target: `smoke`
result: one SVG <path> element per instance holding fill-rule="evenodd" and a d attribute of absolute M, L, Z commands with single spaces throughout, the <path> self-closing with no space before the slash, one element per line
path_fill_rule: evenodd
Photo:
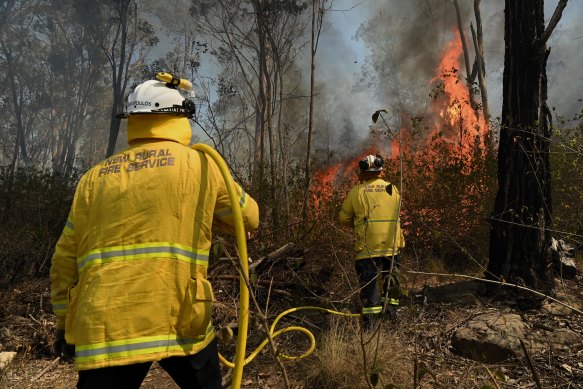
<path fill-rule="evenodd" d="M 365 60 L 365 53 L 360 46 L 354 44 L 353 34 L 357 27 L 353 20 L 363 20 L 367 15 L 366 7 L 352 7 L 351 1 L 340 2 L 336 1 L 321 35 L 316 58 L 316 98 L 315 102 L 316 128 L 315 134 L 317 148 L 325 150 L 327 154 L 333 153 L 332 157 L 344 158 L 353 156 L 355 149 L 359 149 L 368 132 L 371 114 L 376 110 L 381 102 L 373 92 L 364 90 L 358 91 L 354 90 L 355 81 Z M 304 67 L 301 72 L 309 77 L 309 67 Z"/>
<path fill-rule="evenodd" d="M 436 74 L 436 68 L 445 47 L 453 37 L 452 30 L 457 27 L 454 4 L 451 0 L 413 0 L 405 2 L 398 0 L 385 0 L 366 3 L 366 12 L 355 37 L 367 47 L 368 55 L 354 86 L 354 91 L 375 91 L 375 99 L 381 101 L 394 112 L 399 111 L 422 116 L 430 104 L 429 94 L 433 86 L 430 81 Z M 567 7 L 559 24 L 548 43 L 552 50 L 548 62 L 548 104 L 555 109 L 555 114 L 569 119 L 581 111 L 583 92 L 583 52 L 580 48 L 583 43 L 583 26 L 580 22 L 583 12 L 582 4 L 570 2 Z M 504 55 L 504 0 L 481 2 L 481 11 L 484 39 L 484 45 L 490 112 L 494 118 L 500 116 L 502 107 L 502 86 Z M 474 50 L 470 30 L 470 23 L 476 26 L 473 9 L 473 1 L 458 0 L 461 10 L 465 35 L 470 55 L 470 63 L 473 63 Z M 557 1 L 547 1 L 545 5 L 546 22 L 548 22 L 556 6 Z M 460 57 L 460 70 L 462 77 L 466 75 L 465 65 Z M 392 119 L 393 125 L 398 123 L 395 113 Z"/>
<path fill-rule="evenodd" d="M 576 114 L 581 113 L 583 106 L 583 52 L 581 48 L 583 44 L 583 25 L 580 21 L 583 17 L 583 8 L 581 2 L 569 2 L 557 27 L 549 40 L 548 45 L 551 49 L 547 66 L 548 86 L 549 90 L 548 105 L 555 108 L 555 114 L 570 120 Z M 545 18 L 548 23 L 557 3 L 549 0 L 545 6 Z"/>
<path fill-rule="evenodd" d="M 376 7 L 358 29 L 357 38 L 363 41 L 370 53 L 363 69 L 360 84 L 354 88 L 373 88 L 386 105 L 394 110 L 420 114 L 425 111 L 431 101 L 429 97 L 432 88 L 431 81 L 436 76 L 436 69 L 445 46 L 452 37 L 453 28 L 456 24 L 454 7 L 451 1 L 411 1 L 385 0 L 376 3 Z M 465 17 L 469 10 L 462 8 Z"/>

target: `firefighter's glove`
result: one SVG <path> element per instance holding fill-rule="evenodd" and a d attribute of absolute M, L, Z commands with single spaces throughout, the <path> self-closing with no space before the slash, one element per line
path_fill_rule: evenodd
<path fill-rule="evenodd" d="M 55 335 L 55 340 L 53 346 L 53 350 L 56 355 L 60 357 L 62 362 L 72 362 L 74 358 L 75 352 L 75 346 L 66 343 L 65 336 L 65 330 L 61 329 L 57 329 Z"/>

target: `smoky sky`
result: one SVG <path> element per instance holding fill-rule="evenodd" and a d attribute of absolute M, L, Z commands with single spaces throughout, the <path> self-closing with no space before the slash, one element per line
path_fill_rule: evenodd
<path fill-rule="evenodd" d="M 371 115 L 375 110 L 383 108 L 389 111 L 388 120 L 393 127 L 399 124 L 399 111 L 420 117 L 425 114 L 431 102 L 429 95 L 433 86 L 431 81 L 436 75 L 438 64 L 444 49 L 453 36 L 453 28 L 457 27 L 453 0 L 335 0 L 326 16 L 326 22 L 320 38 L 316 60 L 316 101 L 315 108 L 317 141 L 338 145 L 352 127 L 355 138 L 366 138 L 370 131 Z M 557 28 L 548 43 L 551 48 L 547 71 L 549 92 L 548 105 L 555 108 L 555 114 L 569 118 L 581 111 L 583 88 L 583 23 L 583 1 L 570 1 Z M 482 0 L 481 6 L 488 91 L 491 115 L 495 118 L 501 115 L 504 48 L 504 0 Z M 474 54 L 470 30 L 470 21 L 475 25 L 472 0 L 459 0 L 465 33 L 472 63 Z M 309 41 L 297 62 L 304 91 L 309 91 L 310 67 Z M 545 5 L 545 18 L 548 22 L 558 1 L 546 0 Z M 218 66 L 205 66 L 204 60 L 202 72 L 213 77 Z M 465 68 L 460 57 L 460 72 L 465 77 Z M 179 3 L 188 0 L 172 0 Z M 305 40 L 309 40 L 309 30 Z"/>
<path fill-rule="evenodd" d="M 336 0 L 333 8 L 346 10 L 341 16 L 333 15 L 328 29 L 323 32 L 322 41 L 324 45 L 318 53 L 318 80 L 325 85 L 319 96 L 324 106 L 333 107 L 337 115 L 350 117 L 355 126 L 355 132 L 367 134 L 371 113 L 377 108 L 388 108 L 393 126 L 398 123 L 397 112 L 404 111 L 412 115 L 423 115 L 431 101 L 429 95 L 443 50 L 452 37 L 457 24 L 452 0 L 370 0 L 366 1 Z M 580 100 L 583 96 L 583 24 L 579 22 L 583 16 L 583 1 L 570 1 L 559 24 L 547 44 L 551 49 L 547 70 L 549 94 L 548 103 L 555 113 L 568 119 L 581 111 L 583 104 Z M 481 2 L 487 84 L 491 116 L 500 117 L 502 105 L 502 84 L 504 57 L 504 0 L 487 0 Z M 465 35 L 472 64 L 474 52 L 469 23 L 475 24 L 472 0 L 458 0 L 461 10 Z M 547 0 L 545 6 L 545 22 L 549 21 L 558 1 Z M 460 57 L 460 73 L 465 77 L 465 67 Z"/>

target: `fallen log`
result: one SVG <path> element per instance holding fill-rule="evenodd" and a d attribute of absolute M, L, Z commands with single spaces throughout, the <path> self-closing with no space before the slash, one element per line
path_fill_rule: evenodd
<path fill-rule="evenodd" d="M 249 270 L 252 271 L 260 272 L 272 264 L 284 258 L 292 257 L 294 258 L 303 257 L 304 249 L 292 243 L 287 243 L 287 244 L 271 252 L 265 256 L 255 261 L 249 265 Z"/>

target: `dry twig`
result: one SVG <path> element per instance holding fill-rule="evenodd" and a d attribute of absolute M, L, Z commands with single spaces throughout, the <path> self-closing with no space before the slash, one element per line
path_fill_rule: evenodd
<path fill-rule="evenodd" d="M 227 256 L 231 259 L 233 263 L 237 268 L 249 291 L 249 295 L 251 298 L 261 319 L 264 328 L 271 348 L 274 354 L 275 359 L 281 370 L 284 380 L 287 389 L 291 388 L 290 387 L 289 379 L 284 365 L 279 357 L 280 353 L 276 346 L 272 336 L 270 330 L 266 315 L 262 312 L 261 308 L 254 294 L 249 280 L 247 276 L 241 271 L 239 261 L 235 261 L 233 257 L 229 255 L 224 246 L 223 247 Z"/>
<path fill-rule="evenodd" d="M 30 380 L 33 382 L 37 380 L 50 370 L 54 368 L 59 363 L 60 359 L 60 357 L 57 357 L 46 367 L 37 375 Z"/>
<path fill-rule="evenodd" d="M 529 368 L 533 374 L 533 378 L 536 384 L 538 389 L 542 389 L 542 387 L 539 376 L 534 365 L 534 363 L 531 356 L 526 347 L 522 339 L 519 339 L 522 348 L 526 356 Z"/>
<path fill-rule="evenodd" d="M 485 368 L 493 383 L 496 387 L 498 389 L 500 389 L 500 387 L 496 379 L 490 370 L 486 365 Z"/>

